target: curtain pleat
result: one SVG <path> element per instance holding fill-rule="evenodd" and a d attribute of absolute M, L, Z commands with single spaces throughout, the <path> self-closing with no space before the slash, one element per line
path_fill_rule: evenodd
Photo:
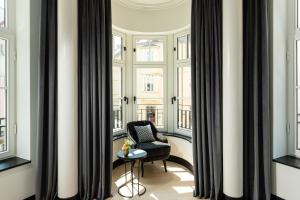
<path fill-rule="evenodd" d="M 37 178 L 36 199 L 43 200 L 52 200 L 55 198 L 57 191 L 57 0 L 41 0 L 41 22 L 40 45 L 40 57 L 38 95 L 38 146 L 37 169 Z"/>
<path fill-rule="evenodd" d="M 191 65 L 192 73 L 192 89 L 193 135 L 193 145 L 194 167 L 195 187 L 194 196 L 215 199 L 220 199 L 222 196 L 222 111 L 222 0 L 192 0 L 192 22 L 191 27 L 192 49 Z"/>
<path fill-rule="evenodd" d="M 111 10 L 111 0 L 79 0 L 79 86 L 79 190 L 81 199 L 103 199 L 109 197 L 111 193 L 112 157 L 112 33 Z"/>
<path fill-rule="evenodd" d="M 271 138 L 270 93 L 270 72 L 269 55 L 268 8 L 268 0 L 244 0 L 243 4 L 244 20 L 244 74 L 243 78 L 244 108 L 244 117 L 243 121 L 244 131 L 244 198 L 250 200 L 265 199 L 267 200 L 271 198 Z"/>

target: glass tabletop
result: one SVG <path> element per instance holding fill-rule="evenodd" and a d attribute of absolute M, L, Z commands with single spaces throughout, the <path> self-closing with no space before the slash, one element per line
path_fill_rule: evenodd
<path fill-rule="evenodd" d="M 117 157 L 123 159 L 129 160 L 142 159 L 146 157 L 147 156 L 147 152 L 141 149 L 132 149 L 128 151 L 130 152 L 129 153 L 127 157 L 125 157 L 124 152 L 122 150 L 118 152 L 117 153 Z"/>

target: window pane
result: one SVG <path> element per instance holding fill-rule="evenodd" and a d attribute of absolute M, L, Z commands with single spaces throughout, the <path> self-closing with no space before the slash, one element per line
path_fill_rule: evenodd
<path fill-rule="evenodd" d="M 300 67 L 299 69 L 300 63 L 300 40 L 297 40 L 296 45 L 296 61 L 297 67 L 296 65 L 296 70 L 297 78 L 296 76 L 297 86 L 300 86 Z"/>
<path fill-rule="evenodd" d="M 178 70 L 178 96 L 181 98 L 191 98 L 191 68 L 189 67 L 179 67 Z"/>
<path fill-rule="evenodd" d="M 189 33 L 188 38 L 188 58 L 191 58 L 191 36 Z"/>
<path fill-rule="evenodd" d="M 138 97 L 149 98 L 163 98 L 163 69 L 159 68 L 138 68 L 137 70 L 136 89 L 136 93 Z"/>
<path fill-rule="evenodd" d="M 297 1 L 297 14 L 296 12 L 297 20 L 297 28 L 300 28 L 300 12 L 299 14 L 300 10 L 300 1 L 298 0 Z"/>
<path fill-rule="evenodd" d="M 113 59 L 117 60 L 121 60 L 123 59 L 122 50 L 123 47 L 122 42 L 122 37 L 114 35 L 113 36 Z"/>
<path fill-rule="evenodd" d="M 141 62 L 160 62 L 164 61 L 164 48 L 163 41 L 161 40 L 142 39 L 141 39 L 140 39 L 136 41 L 136 61 Z"/>
<path fill-rule="evenodd" d="M 297 89 L 296 92 L 296 98 L 297 104 L 296 113 L 297 111 L 296 116 L 297 114 L 296 119 L 297 137 L 298 141 L 297 142 L 297 148 L 300 149 L 300 89 Z"/>
<path fill-rule="evenodd" d="M 185 36 L 184 36 L 177 38 L 177 47 L 178 51 L 177 55 L 178 59 L 177 57 L 178 60 L 183 60 L 188 58 L 188 38 L 186 34 Z"/>
<path fill-rule="evenodd" d="M 7 14 L 6 0 L 0 0 L 0 27 L 6 27 L 6 12 Z"/>
<path fill-rule="evenodd" d="M 188 67 L 179 67 L 177 71 L 178 75 L 178 80 L 177 85 L 178 90 L 177 113 L 177 128 L 180 129 L 192 129 L 192 124 L 191 97 L 191 68 L 187 66 Z"/>
<path fill-rule="evenodd" d="M 7 60 L 6 56 L 7 48 L 7 41 L 3 39 L 0 39 L 0 152 L 8 151 L 7 150 L 7 103 L 6 105 L 7 99 L 7 72 Z"/>
<path fill-rule="evenodd" d="M 113 124 L 113 128 L 114 130 L 123 129 L 123 118 L 122 99 L 122 68 L 120 67 L 113 67 L 113 118 L 114 120 Z"/>
<path fill-rule="evenodd" d="M 159 128 L 164 128 L 164 109 L 163 100 L 164 96 L 163 69 L 161 68 L 138 68 L 136 71 L 136 98 L 137 96 L 136 103 L 136 114 L 137 120 L 147 120 L 151 121 Z"/>
<path fill-rule="evenodd" d="M 137 118 L 138 121 L 143 120 L 148 120 L 152 122 L 157 128 L 163 128 L 164 126 L 164 119 L 163 100 L 161 99 L 150 99 L 140 98 L 142 99 L 137 99 L 137 106 L 136 110 Z"/>

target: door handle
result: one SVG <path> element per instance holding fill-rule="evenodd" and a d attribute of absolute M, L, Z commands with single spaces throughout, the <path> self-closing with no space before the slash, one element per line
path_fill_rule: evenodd
<path fill-rule="evenodd" d="M 129 98 L 125 96 L 124 96 L 123 100 L 127 103 L 125 104 L 128 104 Z"/>
<path fill-rule="evenodd" d="M 171 99 L 171 103 L 174 104 L 174 103 L 177 99 L 176 100 L 176 96 L 173 96 Z"/>
<path fill-rule="evenodd" d="M 133 97 L 134 104 L 136 104 L 136 96 Z"/>

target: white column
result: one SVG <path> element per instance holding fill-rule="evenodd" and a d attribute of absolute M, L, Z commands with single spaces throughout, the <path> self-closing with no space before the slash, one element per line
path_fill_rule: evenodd
<path fill-rule="evenodd" d="M 77 23 L 77 0 L 59 0 L 58 3 L 58 76 L 58 198 L 67 198 L 75 196 L 78 192 L 78 115 L 78 83 L 77 70 L 78 66 L 77 57 L 77 40 L 78 36 L 77 31 L 78 24 Z"/>
<path fill-rule="evenodd" d="M 243 196 L 243 33 L 242 22 L 243 18 L 242 5 L 243 0 L 223 0 L 223 186 L 224 194 L 230 197 L 238 198 Z"/>

